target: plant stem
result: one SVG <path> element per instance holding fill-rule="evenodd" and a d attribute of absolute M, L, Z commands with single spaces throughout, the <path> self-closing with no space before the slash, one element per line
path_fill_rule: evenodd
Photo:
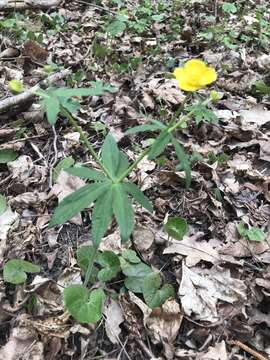
<path fill-rule="evenodd" d="M 70 113 L 62 106 L 61 107 L 61 111 L 62 115 L 64 115 L 73 126 L 80 135 L 80 138 L 82 142 L 86 149 L 87 150 L 88 150 L 94 159 L 101 168 L 103 171 L 107 176 L 109 178 L 113 181 L 113 180 L 107 169 L 105 168 L 100 159 L 98 155 L 93 148 L 89 141 L 87 137 L 84 133 L 81 127 L 81 126 L 78 125 L 76 121 Z"/>
<path fill-rule="evenodd" d="M 84 283 L 83 285 L 86 287 L 91 277 L 94 264 L 95 259 L 98 251 L 98 247 L 94 247 L 94 250 L 91 257 L 90 257 L 87 269 L 85 276 Z"/>
<path fill-rule="evenodd" d="M 151 147 L 148 147 L 147 149 L 142 152 L 139 156 L 131 165 L 116 181 L 116 183 L 120 183 L 125 177 L 129 175 L 134 168 L 137 167 L 138 163 L 150 152 Z"/>

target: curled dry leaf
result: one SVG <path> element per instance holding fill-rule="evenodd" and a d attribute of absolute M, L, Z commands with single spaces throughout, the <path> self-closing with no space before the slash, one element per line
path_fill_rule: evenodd
<path fill-rule="evenodd" d="M 105 305 L 103 312 L 106 318 L 105 327 L 107 336 L 113 344 L 117 344 L 119 341 L 119 336 L 121 332 L 121 329 L 119 325 L 124 321 L 124 317 L 123 316 L 121 307 L 120 307 L 118 302 L 113 300 L 114 299 L 109 299 Z"/>
<path fill-rule="evenodd" d="M 193 270 L 189 269 L 183 262 L 182 271 L 182 278 L 179 289 L 179 294 L 181 301 L 182 307 L 186 315 L 190 316 L 194 313 L 195 318 L 204 321 L 214 322 L 219 320 L 219 316 L 216 308 L 218 300 L 224 301 L 229 303 L 233 303 L 246 298 L 246 287 L 243 281 L 231 277 L 230 271 L 226 269 L 217 266 L 203 272 L 202 270 L 197 268 Z"/>

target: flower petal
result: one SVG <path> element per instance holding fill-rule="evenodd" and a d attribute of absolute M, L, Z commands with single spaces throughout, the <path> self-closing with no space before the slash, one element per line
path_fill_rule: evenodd
<path fill-rule="evenodd" d="M 200 83 L 202 87 L 203 86 L 210 84 L 216 80 L 217 78 L 217 74 L 215 70 L 215 69 L 208 67 L 207 68 L 203 73 L 200 79 Z"/>
<path fill-rule="evenodd" d="M 179 80 L 183 79 L 184 76 L 185 78 L 185 72 L 184 68 L 176 68 L 173 73 L 174 77 L 175 75 L 176 80 L 181 81 Z"/>
<path fill-rule="evenodd" d="M 197 72 L 201 72 L 205 71 L 206 67 L 205 63 L 202 61 L 198 59 L 193 59 L 186 62 L 185 67 L 186 70 L 191 72 L 195 71 L 197 74 Z"/>
<path fill-rule="evenodd" d="M 178 80 L 178 84 L 180 88 L 181 89 L 185 91 L 189 91 L 193 92 L 201 88 L 201 86 L 193 85 L 189 83 L 187 79 L 183 79 L 179 81 Z"/>

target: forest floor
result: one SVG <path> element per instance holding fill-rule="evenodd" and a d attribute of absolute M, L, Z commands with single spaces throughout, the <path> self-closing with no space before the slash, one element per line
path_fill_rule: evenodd
<path fill-rule="evenodd" d="M 105 305 L 102 320 L 95 324 L 78 323 L 66 313 L 62 298 L 63 288 L 82 279 L 76 256 L 78 245 L 90 245 L 91 209 L 87 209 L 64 225 L 49 229 L 48 223 L 59 200 L 85 183 L 62 172 L 64 158 L 70 163 L 93 164 L 93 160 L 81 145 L 78 133 L 60 115 L 54 127 L 49 126 L 38 98 L 0 112 L 0 267 L 11 259 L 24 259 L 40 266 L 39 274 L 29 274 L 25 283 L 17 285 L 8 283 L 0 273 L 0 360 L 27 359 L 39 360 L 116 359 L 126 360 L 157 359 L 241 360 L 248 359 L 264 360 L 270 358 L 270 89 L 257 83 L 270 84 L 270 6 L 268 0 L 210 1 L 197 0 L 87 1 L 62 1 L 57 8 L 47 10 L 31 9 L 16 12 L 11 9 L 0 14 L 0 101 L 13 96 L 9 88 L 9 80 L 19 79 L 27 90 L 49 74 L 69 68 L 72 73 L 53 86 L 88 87 L 95 79 L 117 87 L 117 92 L 97 96 L 80 98 L 81 106 L 75 116 L 96 150 L 100 150 L 106 133 L 111 132 L 123 152 L 132 160 L 156 138 L 155 131 L 126 136 L 125 131 L 133 126 L 145 124 L 151 118 L 168 124 L 182 103 L 184 113 L 198 95 L 206 97 L 213 88 L 221 95 L 221 99 L 189 119 L 186 127 L 177 133 L 192 165 L 192 183 L 188 189 L 185 185 L 185 173 L 175 160 L 173 148 L 169 146 L 155 161 L 145 159 L 130 176 L 154 205 L 153 215 L 134 203 L 136 228 L 129 243 L 121 244 L 118 226 L 113 222 L 101 244 L 101 250 L 111 250 L 120 255 L 126 247 L 134 250 L 143 262 L 162 275 L 163 281 L 174 286 L 175 296 L 153 311 L 144 302 L 142 296 L 124 288 L 123 277 L 119 276 L 105 286 L 112 295 Z M 172 75 L 173 69 L 194 58 L 199 59 L 216 69 L 218 80 L 192 98 L 179 88 Z M 182 241 L 170 239 L 163 227 L 169 217 L 184 217 L 189 227 Z"/>

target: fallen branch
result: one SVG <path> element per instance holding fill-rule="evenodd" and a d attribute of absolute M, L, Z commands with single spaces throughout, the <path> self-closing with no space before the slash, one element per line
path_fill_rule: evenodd
<path fill-rule="evenodd" d="M 0 101 L 0 113 L 3 113 L 12 108 L 21 104 L 23 104 L 27 102 L 32 99 L 35 95 L 35 92 L 41 88 L 46 88 L 50 85 L 62 79 L 71 74 L 71 70 L 70 69 L 66 69 L 62 71 L 51 75 L 34 86 L 26 91 L 14 96 L 6 98 Z"/>
<path fill-rule="evenodd" d="M 8 10 L 12 9 L 17 10 L 31 9 L 30 8 L 46 9 L 54 7 L 56 7 L 60 4 L 61 0 L 0 0 L 0 11 Z"/>

